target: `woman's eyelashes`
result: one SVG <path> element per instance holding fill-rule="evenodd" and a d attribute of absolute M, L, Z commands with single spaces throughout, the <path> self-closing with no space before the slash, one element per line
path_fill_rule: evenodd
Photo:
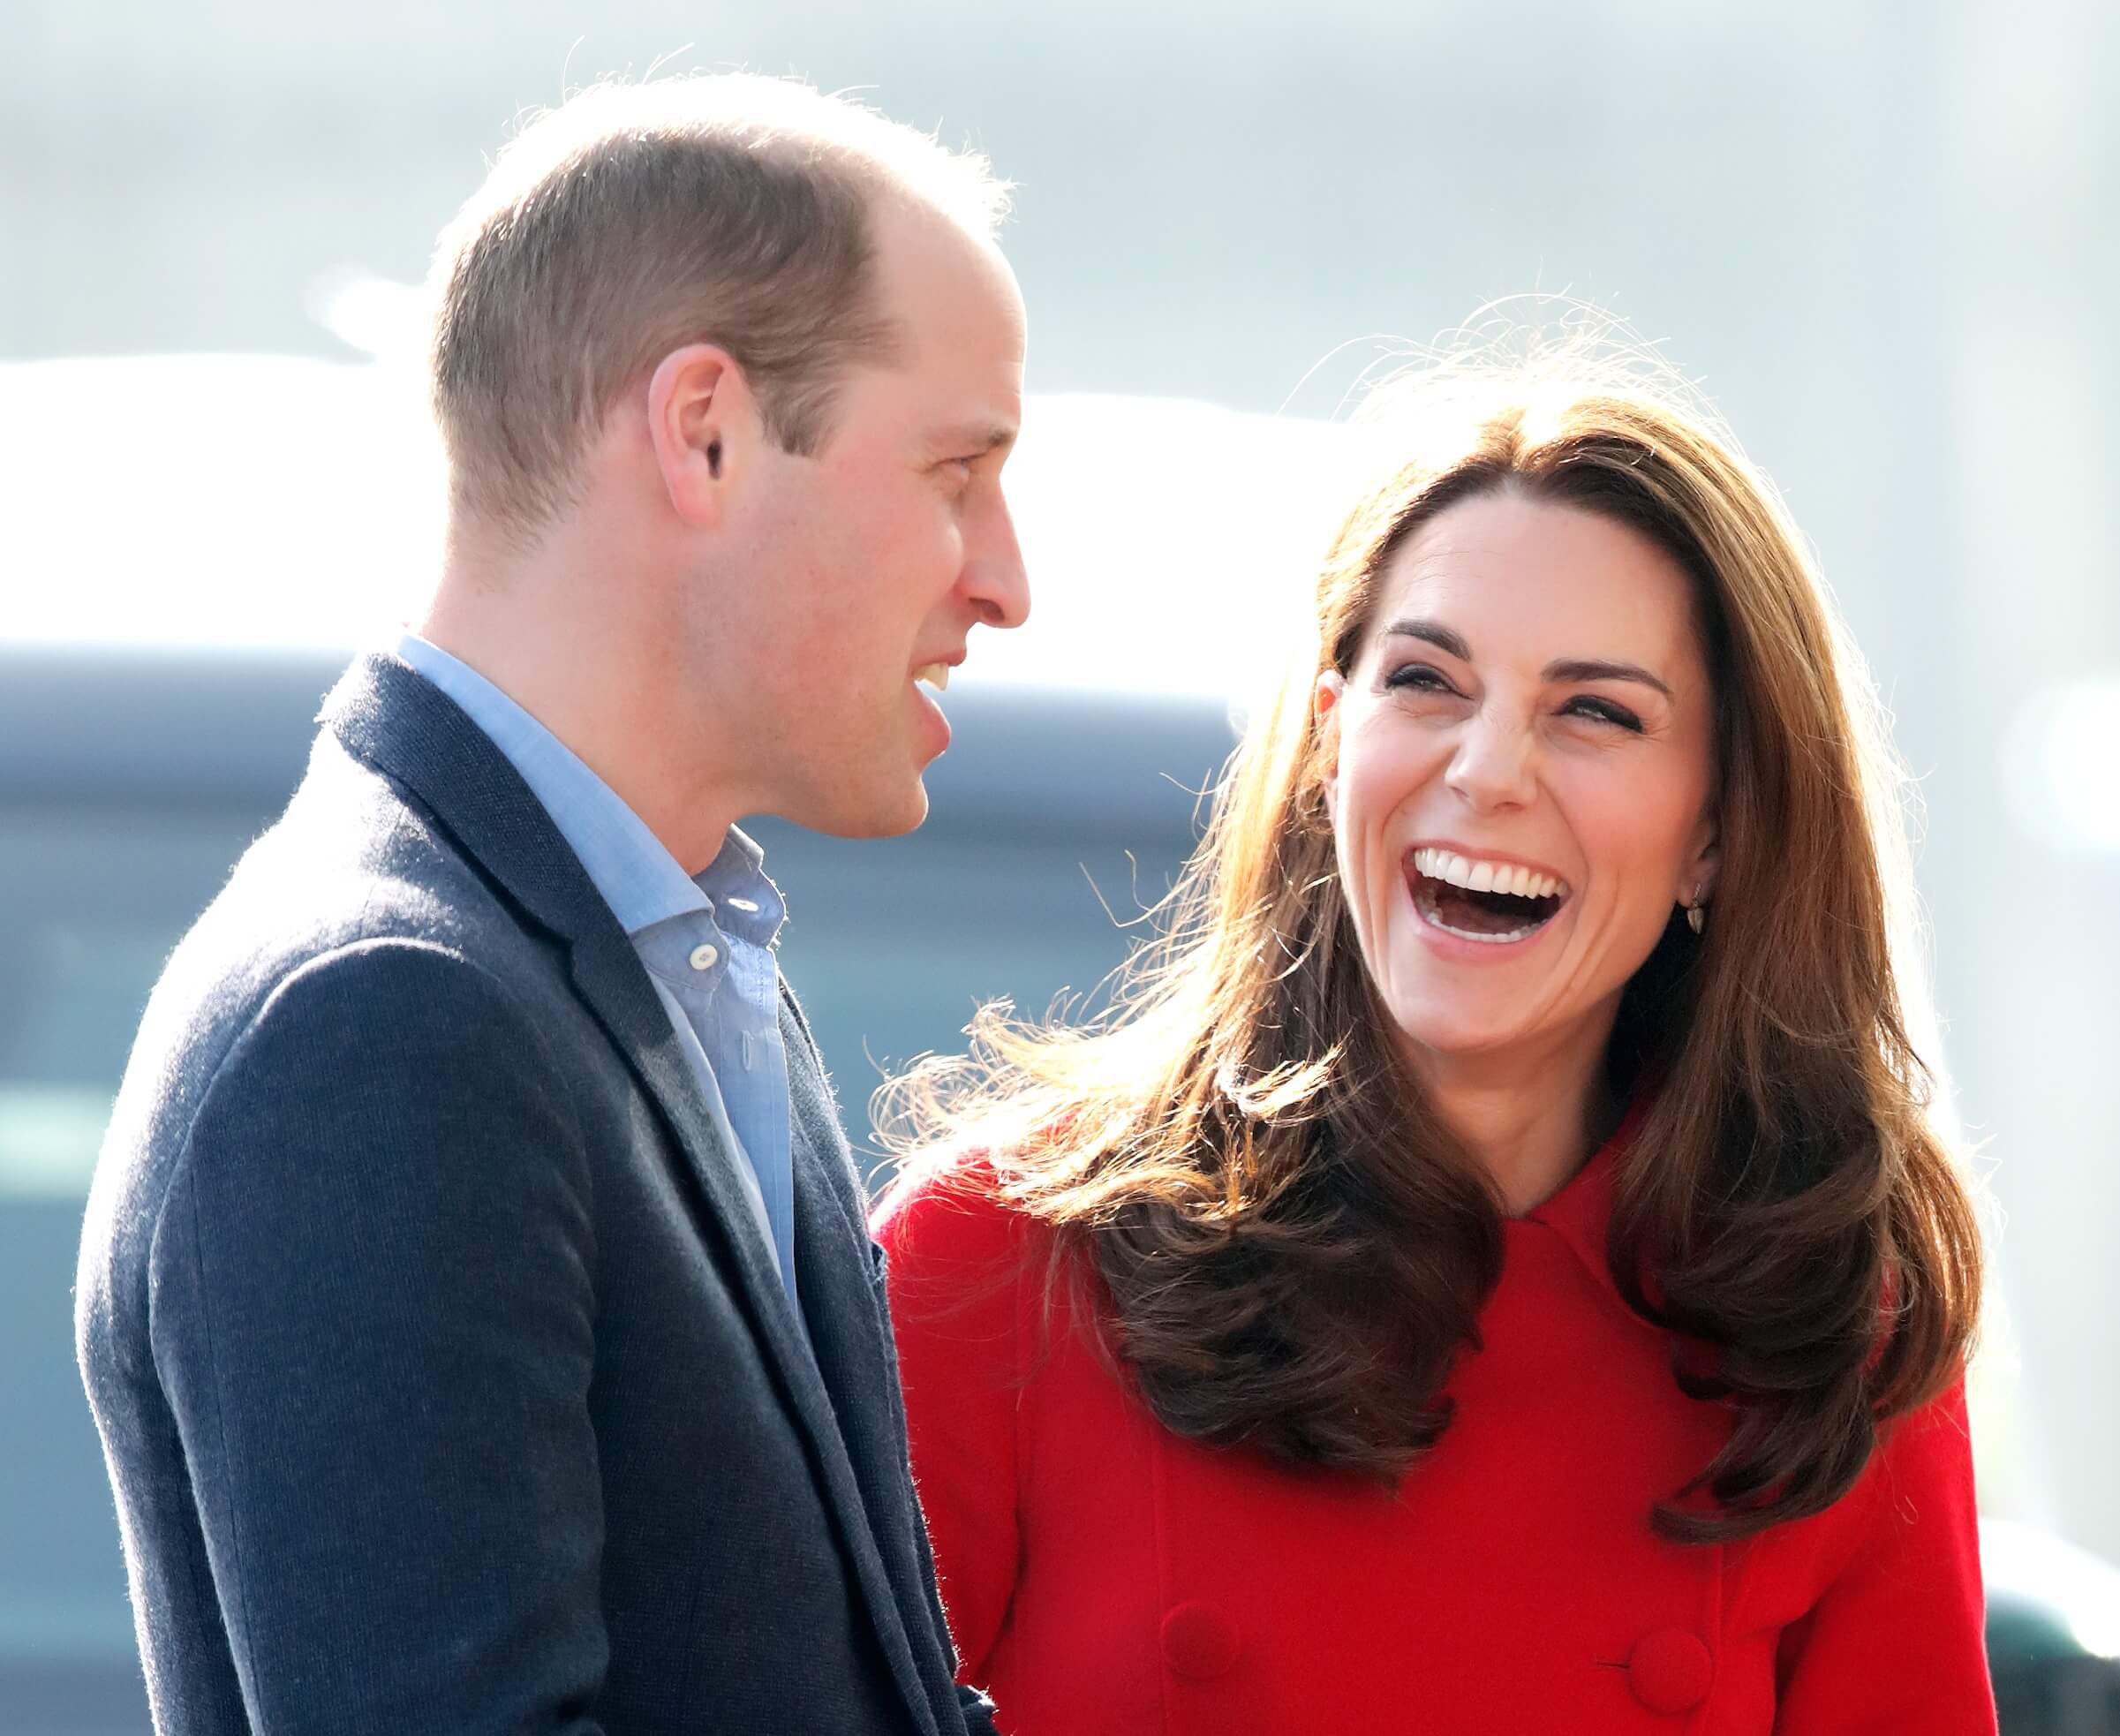
<path fill-rule="evenodd" d="M 1625 706 L 1598 695 L 1577 694 L 1565 700 L 1558 708 L 1561 714 L 1586 720 L 1639 735 L 1646 731 L 1642 718 Z M 1416 662 L 1402 665 L 1387 672 L 1383 684 L 1387 691 L 1410 694 L 1461 697 L 1459 691 L 1441 671 L 1430 664 Z"/>
<path fill-rule="evenodd" d="M 1637 734 L 1644 733 L 1644 724 L 1638 715 L 1616 702 L 1596 696 L 1580 696 L 1569 701 L 1565 708 L 1571 714 L 1588 717 Z"/>
<path fill-rule="evenodd" d="M 1388 672 L 1384 683 L 1387 690 L 1455 694 L 1457 691 L 1438 669 L 1426 663 L 1410 663 Z"/>

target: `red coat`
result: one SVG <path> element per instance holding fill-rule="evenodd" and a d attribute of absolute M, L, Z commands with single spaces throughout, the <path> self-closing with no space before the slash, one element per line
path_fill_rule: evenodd
<path fill-rule="evenodd" d="M 931 1174 L 902 1180 L 879 1206 L 917 1479 L 966 1679 L 991 1688 L 1010 1736 L 1309 1736 L 1309 1732 L 1438 1732 L 1440 1736 L 1987 1736 L 1996 1729 L 1985 1663 L 1973 1483 L 1961 1390 L 1892 1429 L 1856 1489 L 1828 1512 L 1735 1546 L 1679 1546 L 1652 1535 L 1648 1513 L 1706 1462 L 1719 1442 L 1723 1413 L 1677 1392 L 1664 1336 L 1624 1307 L 1602 1259 L 1614 1155 L 1608 1148 L 1547 1205 L 1507 1226 L 1505 1273 L 1480 1320 L 1485 1347 L 1459 1365 L 1452 1425 L 1392 1494 L 1173 1436 L 1096 1356 L 1059 1308 L 1048 1336 L 1038 1317 L 1045 1229 Z"/>

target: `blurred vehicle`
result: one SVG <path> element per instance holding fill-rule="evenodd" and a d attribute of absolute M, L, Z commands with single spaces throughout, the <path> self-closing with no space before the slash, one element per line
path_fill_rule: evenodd
<path fill-rule="evenodd" d="M 42 476 L 9 525 L 15 571 L 34 576 L 0 624 L 0 1734 L 135 1736 L 147 1727 L 111 1498 L 72 1355 L 71 1293 L 85 1189 L 140 1012 L 169 951 L 298 781 L 321 698 L 359 642 L 387 643 L 391 574 L 416 583 L 431 518 L 431 470 L 394 394 L 369 370 L 265 358 L 165 358 L 124 365 L 195 409 L 192 439 L 170 448 L 120 515 L 101 510 L 95 477 L 34 461 L 64 400 L 98 401 L 94 362 L 0 367 L 0 471 Z M 1233 742 L 1230 704 L 1278 661 L 1339 480 L 1328 430 L 1187 405 L 1083 397 L 1039 405 L 1011 477 L 1042 617 L 1028 634 L 975 636 L 969 673 L 947 696 L 957 743 L 930 772 L 931 819 L 906 839 L 845 843 L 766 821 L 755 827 L 791 911 L 781 954 L 824 1048 L 851 1134 L 862 1139 L 868 1092 L 883 1073 L 928 1050 L 953 1050 L 977 1002 L 1003 994 L 1029 1014 L 1090 991 L 1120 962 L 1195 842 L 1200 798 Z M 2120 1576 L 2048 1537 L 2011 1528 L 1991 1534 L 1991 1649 L 2008 1736 L 2120 1731 Z M 1224 516 L 1177 522 L 1171 500 L 1228 503 Z M 1286 485 L 1269 502 L 1247 481 L 1264 464 Z M 1151 453 L 1157 464 L 1112 465 L 1112 454 Z"/>
<path fill-rule="evenodd" d="M 1988 1582 L 1988 1649 L 2003 1732 L 2102 1732 L 2120 1730 L 2120 1571 L 2036 1528 L 1992 1520 L 1982 1525 L 1983 1563 Z"/>

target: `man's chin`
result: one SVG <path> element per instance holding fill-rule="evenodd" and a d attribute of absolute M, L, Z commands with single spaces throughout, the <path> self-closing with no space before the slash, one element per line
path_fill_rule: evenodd
<path fill-rule="evenodd" d="M 917 776 L 902 790 L 894 792 L 872 791 L 872 799 L 837 802 L 815 815 L 786 816 L 810 829 L 832 836 L 850 839 L 878 839 L 901 836 L 916 830 L 927 818 L 930 804 L 924 782 Z"/>

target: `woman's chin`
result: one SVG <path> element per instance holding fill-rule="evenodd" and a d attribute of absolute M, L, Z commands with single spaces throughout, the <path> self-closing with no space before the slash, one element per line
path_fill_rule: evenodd
<path fill-rule="evenodd" d="M 1401 1047 L 1418 1061 L 1423 1058 L 1443 1060 L 1482 1058 L 1534 1045 L 1537 1033 L 1518 1015 L 1477 1016 L 1460 1006 L 1442 1008 L 1428 1007 L 1393 1009 Z"/>
<path fill-rule="evenodd" d="M 1510 1083 L 1508 1062 L 1520 1060 L 1524 1084 L 1539 1088 L 1573 1072 L 1567 1058 L 1603 1052 L 1618 1005 L 1620 987 L 1585 1006 L 1572 999 L 1535 1002 L 1525 995 L 1484 997 L 1466 992 L 1461 983 L 1424 984 L 1381 996 L 1396 1032 L 1398 1045 L 1419 1073 L 1432 1076 L 1437 1068 L 1471 1066 L 1483 1069 L 1495 1083 Z"/>

